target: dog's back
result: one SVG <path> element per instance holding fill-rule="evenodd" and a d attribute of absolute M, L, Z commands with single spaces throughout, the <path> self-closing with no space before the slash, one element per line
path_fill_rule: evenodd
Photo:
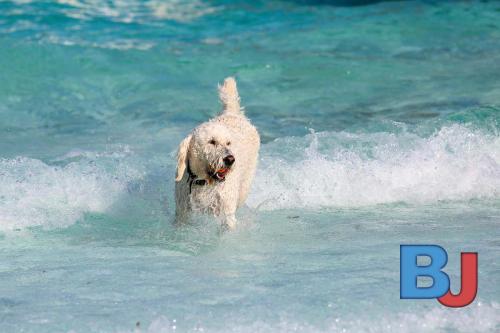
<path fill-rule="evenodd" d="M 242 205 L 245 201 L 248 195 L 256 169 L 258 157 L 258 153 L 260 148 L 260 137 L 257 130 L 244 115 L 244 110 L 240 104 L 240 97 L 237 88 L 236 80 L 232 77 L 228 77 L 224 81 L 223 85 L 219 86 L 219 97 L 223 107 L 221 114 L 213 120 L 222 123 L 233 131 L 235 136 L 239 138 L 240 142 L 239 146 L 244 150 L 239 154 L 245 158 L 240 162 L 241 172 L 241 187 L 239 193 L 238 206 Z"/>

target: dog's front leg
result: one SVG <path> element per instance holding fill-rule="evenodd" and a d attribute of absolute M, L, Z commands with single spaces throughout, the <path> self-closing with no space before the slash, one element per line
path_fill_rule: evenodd
<path fill-rule="evenodd" d="M 233 230 L 236 226 L 236 218 L 234 212 L 233 214 L 227 215 L 224 216 L 222 220 L 222 227 L 228 230 Z"/>
<path fill-rule="evenodd" d="M 237 201 L 232 198 L 234 197 L 230 197 L 222 200 L 221 211 L 221 221 L 222 227 L 226 229 L 227 230 L 233 230 L 236 226 L 237 221 L 235 215 L 237 207 Z"/>

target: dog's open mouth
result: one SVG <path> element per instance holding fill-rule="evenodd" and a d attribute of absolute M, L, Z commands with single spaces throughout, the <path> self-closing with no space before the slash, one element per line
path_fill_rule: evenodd
<path fill-rule="evenodd" d="M 212 178 L 213 178 L 218 181 L 224 181 L 227 174 L 230 170 L 229 168 L 222 168 L 217 170 L 212 174 Z"/>

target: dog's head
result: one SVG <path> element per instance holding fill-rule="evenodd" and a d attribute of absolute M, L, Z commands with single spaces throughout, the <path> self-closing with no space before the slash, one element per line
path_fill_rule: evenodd
<path fill-rule="evenodd" d="M 188 165 L 191 170 L 198 178 L 207 180 L 209 184 L 213 181 L 224 181 L 226 176 L 234 165 L 236 158 L 231 149 L 232 142 L 231 139 L 231 134 L 224 125 L 214 122 L 207 122 L 196 128 L 193 133 L 183 140 L 179 147 L 177 159 L 177 164 L 176 181 L 180 181 Z"/>

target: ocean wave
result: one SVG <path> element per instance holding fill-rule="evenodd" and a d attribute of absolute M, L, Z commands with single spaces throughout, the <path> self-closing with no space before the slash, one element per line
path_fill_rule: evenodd
<path fill-rule="evenodd" d="M 202 16 L 215 12 L 217 8 L 211 6 L 206 2 L 198 0 L 173 0 L 163 1 L 153 0 L 145 1 L 123 0 L 100 1 L 98 0 L 57 0 L 58 7 L 54 9 L 54 12 L 58 12 L 63 14 L 67 17 L 79 20 L 107 19 L 114 22 L 125 23 L 147 23 L 153 20 L 170 20 L 180 22 L 188 22 Z M 36 4 L 37 1 L 27 0 L 12 0 L 11 2 L 19 6 L 25 5 Z M 14 13 L 22 13 L 22 7 L 21 7 Z"/>
<path fill-rule="evenodd" d="M 359 317 L 355 319 L 338 317 L 330 320 L 329 324 L 324 328 L 318 327 L 305 323 L 282 319 L 279 323 L 273 325 L 260 321 L 255 321 L 252 325 L 246 326 L 232 325 L 226 325 L 223 332 L 243 333 L 248 332 L 256 333 L 277 332 L 332 332 L 353 332 L 366 333 L 385 332 L 389 333 L 394 332 L 402 333 L 409 332 L 418 333 L 442 331 L 451 332 L 493 332 L 500 328 L 499 304 L 495 302 L 488 304 L 478 302 L 464 309 L 452 309 L 440 307 L 434 307 L 426 311 L 417 310 L 413 312 L 388 313 L 373 316 L 377 319 Z M 145 332 L 152 333 L 160 333 L 175 332 L 180 324 L 175 320 L 171 320 L 161 315 L 150 324 Z M 186 332 L 221 332 L 220 329 L 203 328 L 203 324 L 199 324 Z M 234 323 L 238 320 L 228 320 L 228 323 Z"/>
<path fill-rule="evenodd" d="M 128 182 L 134 179 L 138 179 L 142 176 L 141 172 L 122 161 L 114 154 L 108 155 L 110 162 L 103 158 L 97 160 L 93 158 L 80 158 L 84 156 L 98 155 L 87 153 L 71 153 L 68 158 L 76 159 L 63 166 L 49 165 L 39 160 L 25 157 L 20 157 L 12 159 L 0 159 L 0 231 L 16 230 L 34 226 L 51 227 L 63 227 L 72 224 L 78 220 L 87 212 L 104 212 L 112 206 L 120 196 L 126 194 Z"/>
<path fill-rule="evenodd" d="M 153 37 L 157 34 L 151 32 L 160 29 L 163 34 L 183 35 L 179 23 L 188 24 L 206 15 L 212 14 L 220 9 L 207 2 L 199 0 L 172 0 L 164 1 L 152 0 L 146 1 L 124 0 L 101 1 L 93 0 L 58 0 L 54 2 L 41 3 L 33 0 L 12 0 L 4 2 L 0 14 L 0 33 L 19 36 L 40 42 L 66 46 L 76 46 L 118 50 L 149 50 L 158 44 L 158 40 Z M 65 22 L 64 26 L 57 25 L 57 22 Z"/>
<path fill-rule="evenodd" d="M 494 198 L 500 196 L 500 136 L 460 124 L 451 124 L 442 127 L 430 136 L 422 136 L 404 129 L 399 132 L 360 133 L 334 132 L 313 133 L 305 138 L 290 138 L 278 139 L 263 147 L 263 153 L 248 203 L 251 207 L 266 210 L 293 208 L 354 207 L 401 202 L 412 204 L 422 204 L 442 201 L 467 200 L 479 198 Z"/>
<path fill-rule="evenodd" d="M 452 124 L 442 127 L 431 135 L 420 135 L 405 129 L 371 133 L 335 132 L 313 133 L 304 137 L 281 138 L 263 145 L 260 162 L 247 205 L 258 210 L 301 209 L 317 209 L 332 207 L 357 207 L 404 202 L 410 204 L 424 204 L 442 201 L 461 201 L 473 199 L 493 199 L 500 196 L 500 135 L 460 124 Z M 117 151 L 103 152 L 71 151 L 48 164 L 36 159 L 24 157 L 0 160 L 0 231 L 19 229 L 35 226 L 52 227 L 64 227 L 76 222 L 87 212 L 105 212 L 123 196 L 146 195 L 144 200 L 156 202 L 161 193 L 173 193 L 173 172 L 165 172 L 174 168 L 173 156 L 165 156 L 155 163 L 136 154 L 126 145 Z M 128 192 L 134 186 L 141 188 L 144 193 Z M 158 182 L 160 178 L 163 183 L 158 191 Z"/>

